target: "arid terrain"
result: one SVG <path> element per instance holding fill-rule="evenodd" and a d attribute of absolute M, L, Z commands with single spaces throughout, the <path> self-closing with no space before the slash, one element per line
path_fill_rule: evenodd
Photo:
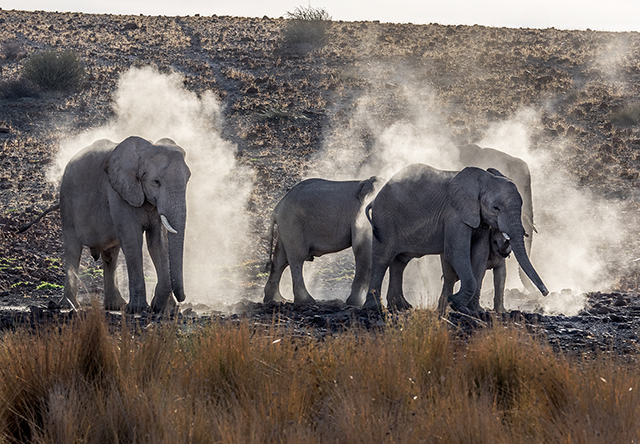
<path fill-rule="evenodd" d="M 604 274 L 605 286 L 579 289 L 587 293 L 585 309 L 572 316 L 527 315 L 527 322 L 554 324 L 544 331 L 552 338 L 568 338 L 562 348 L 572 349 L 590 344 L 603 349 L 615 348 L 626 353 L 635 350 L 640 312 L 636 291 L 640 271 L 634 259 L 640 256 L 637 222 L 640 174 L 640 34 L 575 31 L 333 21 L 326 45 L 288 45 L 281 32 L 286 20 L 273 18 L 120 16 L 45 12 L 0 11 L 0 304 L 7 307 L 44 306 L 60 297 L 63 282 L 61 229 L 57 213 L 51 214 L 28 232 L 16 235 L 17 228 L 57 201 L 57 185 L 46 178 L 63 144 L 89 130 L 107 125 L 116 117 L 117 90 L 120 77 L 132 68 L 152 67 L 157 73 L 181 75 L 183 88 L 201 99 L 212 92 L 222 112 L 208 130 L 232 146 L 236 168 L 250 171 L 252 182 L 244 207 L 247 226 L 245 238 L 239 243 L 240 261 L 230 267 L 246 291 L 235 302 L 258 301 L 265 280 L 264 265 L 268 258 L 267 226 L 272 207 L 296 182 L 311 175 L 359 178 L 373 170 L 371 166 L 383 156 L 408 158 L 400 149 L 416 150 L 416 140 L 447 147 L 469 143 L 484 144 L 507 136 L 521 145 L 515 153 L 546 159 L 543 167 L 532 169 L 535 184 L 544 184 L 546 177 L 561 177 L 567 184 L 566 201 L 554 204 L 571 214 L 573 194 L 594 198 L 581 206 L 577 224 L 592 231 L 576 236 L 572 227 L 565 239 L 573 244 L 594 243 L 587 257 L 602 259 L 594 269 L 584 264 L 586 274 Z M 69 93 L 41 93 L 19 85 L 21 62 L 31 53 L 48 48 L 74 50 L 85 64 L 87 76 L 80 90 Z M 100 269 L 88 257 L 84 260 L 86 293 L 100 293 Z M 538 201 L 540 237 L 552 226 L 566 223 Z M 570 248 L 559 243 L 553 247 L 559 255 Z M 622 231 L 613 236 L 608 220 Z M 320 308 L 312 317 L 336 311 Z M 596 223 L 580 220 L 593 213 Z M 583 264 L 567 259 L 579 271 Z M 410 143 L 399 140 L 409 132 Z"/>

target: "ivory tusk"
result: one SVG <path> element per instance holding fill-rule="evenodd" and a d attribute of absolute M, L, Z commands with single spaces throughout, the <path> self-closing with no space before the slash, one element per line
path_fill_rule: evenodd
<path fill-rule="evenodd" d="M 169 232 L 173 234 L 177 234 L 177 232 L 170 224 L 168 220 L 165 215 L 160 215 L 160 216 L 162 223 L 167 230 Z"/>
<path fill-rule="evenodd" d="M 510 239 L 510 237 L 504 232 L 502 232 L 502 234 L 507 241 L 511 240 Z"/>

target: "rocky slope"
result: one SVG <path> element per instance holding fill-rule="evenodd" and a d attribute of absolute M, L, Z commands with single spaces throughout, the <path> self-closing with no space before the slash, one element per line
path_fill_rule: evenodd
<path fill-rule="evenodd" d="M 362 175 L 395 130 L 409 127 L 414 137 L 430 131 L 446 144 L 479 143 L 502 128 L 525 127 L 528 153 L 549 159 L 546 167 L 566 178 L 578 191 L 592 193 L 621 214 L 626 236 L 614 244 L 603 238 L 610 287 L 634 300 L 638 277 L 637 263 L 629 260 L 640 255 L 636 225 L 640 154 L 640 37 L 639 33 L 494 28 L 471 26 L 392 24 L 373 22 L 333 22 L 326 46 L 288 45 L 281 36 L 285 20 L 267 18 L 122 16 L 43 12 L 0 11 L 0 223 L 0 294 L 4 303 L 18 305 L 57 297 L 62 282 L 60 225 L 54 214 L 25 234 L 16 235 L 14 229 L 57 200 L 56 185 L 46 181 L 46 172 L 56 157 L 61 142 L 90 128 L 106 125 L 114 116 L 114 97 L 120 77 L 132 67 L 152 66 L 160 72 L 180 74 L 185 89 L 200 96 L 211 90 L 222 105 L 221 136 L 234 145 L 237 164 L 252 169 L 254 180 L 246 207 L 251 227 L 240 279 L 245 280 L 249 298 L 255 299 L 265 279 L 258 265 L 266 262 L 266 221 L 276 201 L 300 178 L 329 171 L 327 165 L 339 170 L 338 175 Z M 21 63 L 28 54 L 48 48 L 75 50 L 86 66 L 87 78 L 77 93 L 41 93 L 19 84 Z M 99 264 L 84 260 L 89 272 L 83 276 L 89 292 L 100 292 Z"/>

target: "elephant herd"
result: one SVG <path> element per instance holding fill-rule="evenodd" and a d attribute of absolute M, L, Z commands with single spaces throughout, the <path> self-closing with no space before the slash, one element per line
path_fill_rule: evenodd
<path fill-rule="evenodd" d="M 439 304 L 441 312 L 449 305 L 458 310 L 476 312 L 481 310 L 479 302 L 481 282 L 487 269 L 494 269 L 495 311 L 504 311 L 505 258 L 513 252 L 519 264 L 523 283 L 531 288 L 531 281 L 543 295 L 549 293 L 528 258 L 534 226 L 529 169 L 524 161 L 497 150 L 468 145 L 460 147 L 460 160 L 466 167 L 460 171 L 442 171 L 423 164 L 410 165 L 399 171 L 385 183 L 376 176 L 360 181 L 305 180 L 293 187 L 274 208 L 270 225 L 270 273 L 264 289 L 264 303 L 284 301 L 279 289 L 282 272 L 290 266 L 295 304 L 314 303 L 303 280 L 303 263 L 313 258 L 352 247 L 355 257 L 355 275 L 346 304 L 371 309 L 382 309 L 381 288 L 388 269 L 387 309 L 403 310 L 412 307 L 403 295 L 403 274 L 409 260 L 426 255 L 440 255 L 443 275 L 443 286 Z M 100 140 L 76 154 L 68 163 L 61 179 L 59 205 L 64 243 L 65 285 L 61 306 L 77 308 L 77 276 L 82 248 L 87 246 L 95 260 L 102 258 L 104 273 L 104 303 L 107 310 L 124 309 L 128 312 L 162 311 L 185 299 L 183 279 L 183 258 L 186 212 L 186 189 L 190 174 L 183 149 L 169 139 L 162 139 L 154 144 L 139 137 L 130 137 L 120 143 Z M 142 253 L 144 237 L 158 277 L 151 306 L 147 304 Z M 115 266 L 121 248 L 125 258 L 129 281 L 129 303 L 125 302 L 117 287 Z M 454 285 L 459 279 L 461 288 L 454 293 Z"/>
<path fill-rule="evenodd" d="M 523 199 L 515 183 L 495 168 L 466 167 L 460 171 L 442 171 L 423 164 L 412 164 L 399 171 L 381 187 L 371 202 L 365 207 L 365 199 L 374 192 L 375 177 L 362 181 L 334 181 L 310 179 L 297 184 L 283 197 L 274 210 L 270 229 L 273 246 L 274 232 L 278 237 L 271 255 L 270 274 L 264 291 L 264 303 L 284 300 L 279 291 L 279 284 L 283 270 L 290 265 L 295 305 L 314 302 L 305 286 L 302 269 L 304 261 L 311 261 L 315 257 L 353 247 L 356 269 L 351 292 L 345 304 L 371 309 L 382 309 L 381 289 L 384 276 L 388 269 L 389 281 L 386 299 L 388 309 L 399 310 L 411 308 L 403 293 L 403 274 L 409 260 L 426 255 L 440 255 L 444 279 L 439 308 L 443 312 L 448 302 L 455 309 L 476 312 L 482 310 L 479 303 L 481 282 L 487 269 L 496 269 L 494 310 L 504 311 L 505 259 L 512 251 L 523 271 L 544 296 L 548 291 L 529 260 L 524 240 L 527 235 L 522 220 Z M 458 292 L 453 293 L 454 283 L 459 280 L 461 284 Z M 361 223 L 363 213 L 369 223 Z"/>

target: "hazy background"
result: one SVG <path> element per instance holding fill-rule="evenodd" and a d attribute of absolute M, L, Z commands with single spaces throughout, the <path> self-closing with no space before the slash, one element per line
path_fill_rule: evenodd
<path fill-rule="evenodd" d="M 313 7 L 324 7 L 334 20 L 356 21 L 369 20 L 378 20 L 382 22 L 427 24 L 434 23 L 457 25 L 479 25 L 503 27 L 526 28 L 590 29 L 604 31 L 640 31 L 640 2 L 628 0 L 590 1 L 571 0 L 567 1 L 541 0 L 529 1 L 495 0 L 451 0 L 447 1 L 401 0 L 390 2 L 386 0 L 374 0 L 355 2 L 347 2 L 339 0 L 324 0 L 311 3 Z M 4 9 L 85 12 L 94 13 L 164 15 L 224 15 L 254 17 L 268 16 L 277 18 L 299 6 L 309 6 L 308 1 L 276 0 L 267 1 L 259 0 L 216 1 L 204 0 L 187 0 L 168 2 L 147 0 L 139 1 L 112 0 L 108 2 L 93 0 L 2 0 L 0 7 Z"/>

